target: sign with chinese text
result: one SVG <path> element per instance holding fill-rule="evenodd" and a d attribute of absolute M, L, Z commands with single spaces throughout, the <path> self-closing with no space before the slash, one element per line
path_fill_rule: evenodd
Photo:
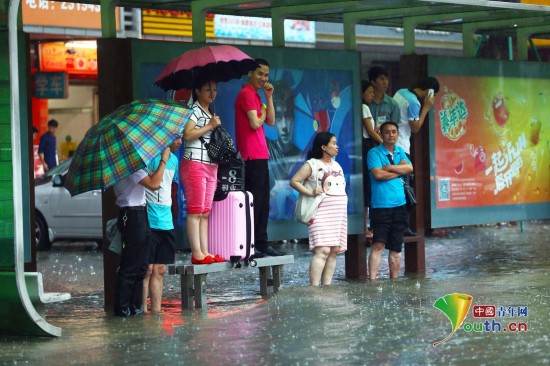
<path fill-rule="evenodd" d="M 55 1 L 33 0 L 25 0 L 21 2 L 22 4 L 22 10 L 23 24 L 27 25 L 72 28 L 89 29 L 101 29 L 101 24 L 100 5 Z M 119 9 L 116 7 L 116 15 L 117 29 L 119 29 Z"/>
<path fill-rule="evenodd" d="M 442 87 L 437 97 L 434 110 L 435 118 L 434 124 L 437 204 L 438 208 L 486 206 L 501 204 L 517 204 L 549 202 L 550 198 L 550 136 L 549 123 L 544 121 L 550 114 L 550 85 L 548 80 L 490 77 L 460 77 L 445 75 L 436 75 Z"/>
<path fill-rule="evenodd" d="M 179 11 L 159 10 L 146 9 L 141 11 L 142 17 L 142 34 L 175 36 L 186 37 L 192 37 L 192 15 L 188 12 Z M 214 15 L 210 14 L 206 14 L 205 18 L 206 36 L 208 38 L 214 38 Z"/>
<path fill-rule="evenodd" d="M 272 26 L 271 19 L 267 18 L 222 15 L 216 14 L 214 20 L 216 37 L 247 39 L 264 40 L 272 40 Z M 285 41 L 290 42 L 315 43 L 315 23 L 309 21 L 285 19 L 284 24 Z"/>
<path fill-rule="evenodd" d="M 81 75 L 97 75 L 97 49 L 94 47 L 72 47 L 68 46 L 63 42 L 48 42 L 39 44 L 39 69 L 42 71 L 63 71 L 70 74 Z"/>
<path fill-rule="evenodd" d="M 430 115 L 430 174 L 431 228 L 535 219 L 550 218 L 550 113 L 550 67 L 542 63 L 454 58 L 430 56 L 428 63 L 429 74 L 437 78 L 441 86 Z"/>
<path fill-rule="evenodd" d="M 45 99 L 60 99 L 68 97 L 68 75 L 64 72 L 36 72 L 34 75 L 34 97 Z"/>

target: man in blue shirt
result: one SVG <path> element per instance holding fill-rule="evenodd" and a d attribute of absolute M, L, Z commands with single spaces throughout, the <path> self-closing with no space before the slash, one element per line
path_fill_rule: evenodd
<path fill-rule="evenodd" d="M 50 170 L 57 166 L 56 147 L 56 138 L 55 134 L 57 130 L 58 126 L 58 121 L 53 119 L 48 122 L 48 131 L 41 136 L 39 143 L 38 153 L 43 165 L 45 173 Z"/>
<path fill-rule="evenodd" d="M 385 247 L 390 251 L 388 257 L 390 273 L 390 278 L 397 278 L 400 266 L 401 254 L 404 233 L 404 229 L 408 226 L 408 214 L 401 175 L 413 173 L 413 167 L 404 150 L 396 145 L 399 134 L 398 125 L 394 121 L 383 123 L 380 128 L 383 144 L 371 149 L 368 154 L 368 163 L 371 185 L 371 224 L 373 231 L 372 247 L 369 257 L 369 275 L 371 280 L 376 279 L 379 265 L 381 260 L 382 251 Z"/>

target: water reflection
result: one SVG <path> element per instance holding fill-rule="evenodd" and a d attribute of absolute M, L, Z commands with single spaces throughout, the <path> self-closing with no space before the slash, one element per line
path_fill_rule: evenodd
<path fill-rule="evenodd" d="M 122 319 L 107 315 L 103 310 L 101 253 L 93 250 L 71 250 L 57 244 L 50 253 L 39 253 L 39 270 L 44 273 L 46 291 L 71 291 L 72 300 L 47 306 L 48 321 L 64 329 L 61 339 L 3 338 L 0 344 L 0 362 L 12 364 L 169 364 L 213 365 L 237 363 L 244 365 L 263 364 L 275 365 L 340 364 L 494 364 L 549 364 L 547 353 L 550 293 L 548 234 L 550 226 L 547 222 L 528 222 L 524 233 L 517 227 L 479 227 L 449 230 L 445 238 L 430 238 L 426 245 L 426 275 L 402 277 L 394 281 L 388 280 L 387 258 L 383 259 L 380 271 L 382 279 L 374 283 L 345 279 L 343 256 L 339 256 L 333 287 L 308 288 L 308 266 L 310 258 L 304 245 L 286 244 L 284 250 L 295 254 L 296 263 L 285 267 L 284 285 L 279 294 L 266 301 L 259 296 L 258 274 L 256 269 L 213 274 L 208 277 L 209 310 L 181 310 L 179 296 L 179 276 L 167 277 L 164 314 Z M 459 329 L 450 341 L 434 349 L 432 343 L 445 337 L 451 330 L 451 325 L 443 313 L 431 306 L 437 298 L 453 292 L 472 294 L 475 303 L 502 306 L 528 306 L 528 317 L 498 317 L 494 320 L 507 324 L 511 321 L 526 321 L 529 327 L 525 333 L 469 332 Z M 188 261 L 187 254 L 180 254 L 178 259 Z M 467 322 L 478 321 L 468 314 Z"/>

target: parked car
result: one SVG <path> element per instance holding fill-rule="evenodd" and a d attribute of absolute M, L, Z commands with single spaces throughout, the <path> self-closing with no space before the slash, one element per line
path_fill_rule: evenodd
<path fill-rule="evenodd" d="M 68 159 L 35 181 L 35 194 L 36 228 L 35 237 L 38 250 L 49 250 L 53 242 L 61 240 L 83 240 L 96 241 L 101 247 L 103 234 L 102 223 L 102 213 L 101 194 L 100 190 L 88 192 L 72 197 L 64 185 L 64 180 L 72 159 Z"/>

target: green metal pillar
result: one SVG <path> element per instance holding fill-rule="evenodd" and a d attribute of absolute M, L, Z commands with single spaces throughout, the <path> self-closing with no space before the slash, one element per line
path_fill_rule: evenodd
<path fill-rule="evenodd" d="M 25 55 L 25 39 L 21 25 L 21 9 L 19 0 L 0 0 L 0 289 L 0 334 L 12 335 L 61 336 L 61 329 L 50 324 L 38 313 L 31 301 L 27 288 L 24 270 L 24 242 L 30 240 L 29 209 L 28 204 L 30 187 L 28 169 L 30 161 L 28 152 L 27 92 L 25 83 L 20 84 L 21 75 L 25 75 L 28 68 Z"/>
<path fill-rule="evenodd" d="M 528 58 L 528 41 L 538 60 L 540 61 L 540 56 L 533 43 L 531 39 L 531 35 L 542 33 L 550 33 L 550 20 L 549 24 L 539 25 L 532 25 L 524 27 L 520 27 L 516 30 L 517 48 L 517 57 L 519 61 L 526 61 Z"/>
<path fill-rule="evenodd" d="M 474 46 L 475 42 L 474 37 L 475 33 L 475 29 L 472 27 L 467 25 L 463 25 L 462 29 L 463 45 L 463 56 L 466 57 L 475 57 L 475 53 L 476 53 Z"/>
<path fill-rule="evenodd" d="M 194 1 L 191 3 L 192 19 L 192 36 L 193 42 L 200 43 L 206 43 L 206 24 L 205 17 L 207 9 L 205 2 Z"/>
<path fill-rule="evenodd" d="M 353 17 L 346 13 L 343 17 L 344 37 L 344 44 L 345 50 L 352 51 L 357 50 L 356 31 L 356 26 L 357 20 L 353 19 Z"/>
<path fill-rule="evenodd" d="M 191 0 L 192 24 L 192 36 L 193 42 L 198 43 L 206 43 L 206 21 L 205 17 L 208 9 L 215 7 L 227 5 L 238 5 L 244 2 L 241 0 Z"/>
<path fill-rule="evenodd" d="M 116 38 L 116 6 L 118 2 L 117 0 L 100 0 L 101 12 L 101 30 L 103 38 Z"/>
<path fill-rule="evenodd" d="M 404 38 L 404 54 L 411 55 L 415 53 L 415 29 L 418 24 L 413 18 L 405 18 L 403 22 Z"/>
<path fill-rule="evenodd" d="M 285 41 L 284 24 L 285 16 L 281 8 L 273 8 L 271 12 L 272 20 L 272 45 L 275 47 L 285 47 Z"/>

